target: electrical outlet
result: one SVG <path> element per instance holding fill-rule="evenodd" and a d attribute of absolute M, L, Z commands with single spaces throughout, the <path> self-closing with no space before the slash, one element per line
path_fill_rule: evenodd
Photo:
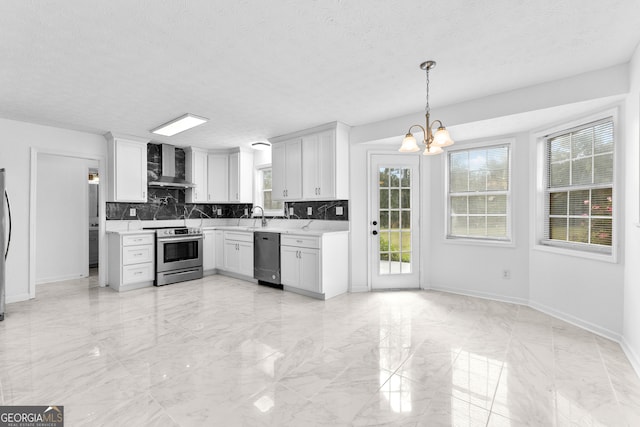
<path fill-rule="evenodd" d="M 510 270 L 506 269 L 502 271 L 502 278 L 507 280 L 511 278 L 511 275 Z"/>
<path fill-rule="evenodd" d="M 289 209 L 289 215 L 291 216 L 295 215 L 294 210 L 293 206 L 292 208 L 291 206 Z"/>
<path fill-rule="evenodd" d="M 223 209 L 219 208 L 217 210 L 217 215 L 220 216 L 222 215 L 222 210 Z"/>
<path fill-rule="evenodd" d="M 336 215 L 339 216 L 343 215 L 343 207 L 339 206 L 337 206 L 336 209 Z"/>
<path fill-rule="evenodd" d="M 307 207 L 307 215 L 311 215 L 313 214 L 313 210 L 312 207 Z"/>
<path fill-rule="evenodd" d="M 134 217 L 132 216 L 136 216 L 136 208 L 130 208 L 129 211 L 129 216 Z"/>

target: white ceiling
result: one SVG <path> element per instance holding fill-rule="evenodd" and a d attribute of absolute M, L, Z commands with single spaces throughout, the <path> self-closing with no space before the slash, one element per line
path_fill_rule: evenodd
<path fill-rule="evenodd" d="M 337 120 L 355 126 L 420 111 L 424 108 L 424 74 L 417 65 L 428 58 L 439 62 L 431 74 L 431 105 L 435 108 L 627 62 L 640 38 L 640 0 L 587 1 L 583 0 L 490 1 L 468 0 L 305 0 L 200 0 L 178 1 L 84 0 L 0 1 L 0 116 L 100 133 L 113 131 L 175 144 L 207 147 L 236 146 Z M 148 130 L 187 112 L 210 118 L 207 124 L 170 138 L 152 136 Z"/>

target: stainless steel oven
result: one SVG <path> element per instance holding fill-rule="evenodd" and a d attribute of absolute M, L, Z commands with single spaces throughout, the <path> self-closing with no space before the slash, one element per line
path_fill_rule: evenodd
<path fill-rule="evenodd" d="M 156 276 L 155 285 L 158 286 L 188 280 L 197 279 L 203 277 L 202 262 L 203 235 L 199 228 L 186 228 L 178 228 L 156 229 Z"/>

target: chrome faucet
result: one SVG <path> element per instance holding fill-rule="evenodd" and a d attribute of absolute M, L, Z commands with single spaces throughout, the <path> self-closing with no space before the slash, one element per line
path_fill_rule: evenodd
<path fill-rule="evenodd" d="M 257 205 L 255 206 L 254 206 L 252 210 L 252 214 L 254 214 L 256 209 L 258 208 L 260 209 L 262 213 L 261 226 L 264 227 L 267 225 L 267 221 L 264 215 L 264 210 L 261 206 Z"/>

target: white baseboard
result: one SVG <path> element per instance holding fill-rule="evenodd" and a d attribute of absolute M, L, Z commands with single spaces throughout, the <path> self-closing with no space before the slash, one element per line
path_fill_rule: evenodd
<path fill-rule="evenodd" d="M 432 285 L 423 289 L 439 291 L 499 301 L 518 304 L 528 306 L 551 316 L 567 322 L 596 334 L 620 343 L 622 346 L 622 337 L 620 334 L 587 321 L 566 313 L 524 298 L 512 297 L 489 293 L 479 292 L 471 290 L 454 288 L 438 285 Z"/>
<path fill-rule="evenodd" d="M 618 333 L 602 327 L 590 322 L 577 317 L 533 301 L 529 301 L 528 305 L 533 308 L 544 313 L 579 327 L 593 333 L 620 343 L 622 342 L 622 336 Z"/>
<path fill-rule="evenodd" d="M 497 294 L 488 293 L 465 289 L 451 288 L 444 286 L 438 285 L 430 285 L 421 289 L 439 291 L 455 294 L 475 297 L 497 301 L 517 304 L 520 305 L 528 305 L 528 301 L 523 298 L 506 296 Z"/>
<path fill-rule="evenodd" d="M 349 290 L 349 292 L 354 293 L 369 292 L 370 290 L 367 285 L 354 286 L 352 285 Z"/>
<path fill-rule="evenodd" d="M 29 293 L 24 293 L 26 294 L 10 295 L 6 296 L 6 302 L 7 304 L 17 302 L 26 301 L 30 299 L 30 297 Z"/>
<path fill-rule="evenodd" d="M 624 337 L 623 337 L 620 343 L 623 350 L 635 371 L 640 378 L 640 358 L 637 354 L 628 343 Z"/>
<path fill-rule="evenodd" d="M 44 278 L 36 279 L 36 285 L 51 283 L 57 282 L 77 279 L 81 279 L 87 277 L 81 273 L 79 274 L 67 275 L 48 277 Z"/>

